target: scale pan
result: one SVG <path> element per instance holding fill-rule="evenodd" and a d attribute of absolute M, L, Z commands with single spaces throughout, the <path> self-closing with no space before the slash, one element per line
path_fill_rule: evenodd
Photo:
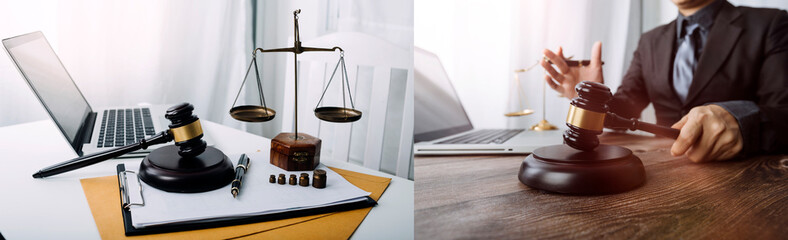
<path fill-rule="evenodd" d="M 351 108 L 333 107 L 319 107 L 314 110 L 316 117 L 324 121 L 341 123 L 344 122 L 353 122 L 358 120 L 362 117 L 362 112 Z"/>
<path fill-rule="evenodd" d="M 276 111 L 272 109 L 261 106 L 255 105 L 244 105 L 240 106 L 237 106 L 230 109 L 230 115 L 235 119 L 240 121 L 251 122 L 265 122 L 271 120 L 275 117 Z"/>
<path fill-rule="evenodd" d="M 534 113 L 534 111 L 530 109 L 525 109 L 520 111 L 507 113 L 506 112 L 505 116 L 510 117 L 522 116 L 529 115 L 533 113 Z"/>

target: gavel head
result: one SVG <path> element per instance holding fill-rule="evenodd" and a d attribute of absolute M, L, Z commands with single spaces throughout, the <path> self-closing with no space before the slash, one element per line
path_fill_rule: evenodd
<path fill-rule="evenodd" d="M 168 126 L 176 144 L 179 148 L 178 154 L 183 157 L 194 157 L 204 152 L 207 145 L 205 141 L 202 139 L 203 133 L 199 119 L 197 116 L 192 114 L 194 109 L 193 105 L 186 103 L 181 103 L 168 109 L 165 116 L 172 123 Z"/>
<path fill-rule="evenodd" d="M 575 89 L 578 93 L 578 97 L 572 99 L 567 118 L 566 125 L 570 128 L 563 133 L 564 143 L 573 148 L 584 151 L 591 151 L 599 145 L 599 140 L 597 135 L 601 134 L 604 126 L 605 115 L 608 110 L 607 102 L 613 97 L 608 87 L 600 83 L 584 81 L 576 85 Z"/>

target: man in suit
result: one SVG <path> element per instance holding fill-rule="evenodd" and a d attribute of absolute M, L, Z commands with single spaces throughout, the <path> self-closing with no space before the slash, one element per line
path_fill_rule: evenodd
<path fill-rule="evenodd" d="M 680 129 L 680 135 L 671 147 L 671 153 L 675 156 L 686 154 L 689 159 L 695 162 L 722 160 L 754 154 L 788 151 L 788 14 L 784 11 L 775 9 L 736 7 L 724 0 L 671 0 L 679 7 L 679 14 L 676 20 L 656 28 L 642 35 L 630 66 L 613 98 L 608 104 L 612 112 L 627 118 L 637 117 L 650 102 L 654 105 L 658 124 Z M 554 62 L 554 67 L 542 60 L 542 66 L 549 72 L 545 79 L 552 88 L 570 99 L 577 96 L 573 88 L 579 81 L 593 81 L 603 83 L 600 42 L 596 42 L 592 48 L 591 65 L 583 67 L 568 67 L 560 47 L 556 53 L 545 49 L 544 56 Z"/>

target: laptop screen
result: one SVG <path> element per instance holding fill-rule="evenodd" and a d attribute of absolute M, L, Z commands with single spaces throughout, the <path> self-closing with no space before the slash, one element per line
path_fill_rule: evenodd
<path fill-rule="evenodd" d="M 434 54 L 423 50 L 419 48 L 415 48 L 414 55 L 414 65 L 415 71 L 414 78 L 415 82 L 414 95 L 414 142 L 428 141 L 444 137 L 473 129 L 472 125 L 438 57 Z"/>
<path fill-rule="evenodd" d="M 86 117 L 92 110 L 53 50 L 41 32 L 35 32 L 3 40 L 3 44 L 18 68 L 32 89 L 69 142 L 74 145 L 81 126 Z"/>

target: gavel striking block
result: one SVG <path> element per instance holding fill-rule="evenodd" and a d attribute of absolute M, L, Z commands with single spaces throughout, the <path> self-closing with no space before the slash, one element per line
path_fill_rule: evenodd
<path fill-rule="evenodd" d="M 631 150 L 618 146 L 600 144 L 597 135 L 601 134 L 603 127 L 607 126 L 605 121 L 608 110 L 606 103 L 613 97 L 608 88 L 602 84 L 590 82 L 582 82 L 574 88 L 578 93 L 578 97 L 572 100 L 567 119 L 567 129 L 563 135 L 564 145 L 555 145 L 538 148 L 522 162 L 518 177 L 521 182 L 533 188 L 560 193 L 589 195 L 617 193 L 627 191 L 642 185 L 645 180 L 645 170 L 639 158 L 633 154 Z"/>
<path fill-rule="evenodd" d="M 231 162 L 226 155 L 216 148 L 208 146 L 202 138 L 203 132 L 198 117 L 192 114 L 194 107 L 186 102 L 167 109 L 165 116 L 171 123 L 168 127 L 175 142 L 174 146 L 167 146 L 154 150 L 140 162 L 139 176 L 142 181 L 153 187 L 164 191 L 188 193 L 210 191 L 228 185 L 234 178 L 235 172 Z"/>

